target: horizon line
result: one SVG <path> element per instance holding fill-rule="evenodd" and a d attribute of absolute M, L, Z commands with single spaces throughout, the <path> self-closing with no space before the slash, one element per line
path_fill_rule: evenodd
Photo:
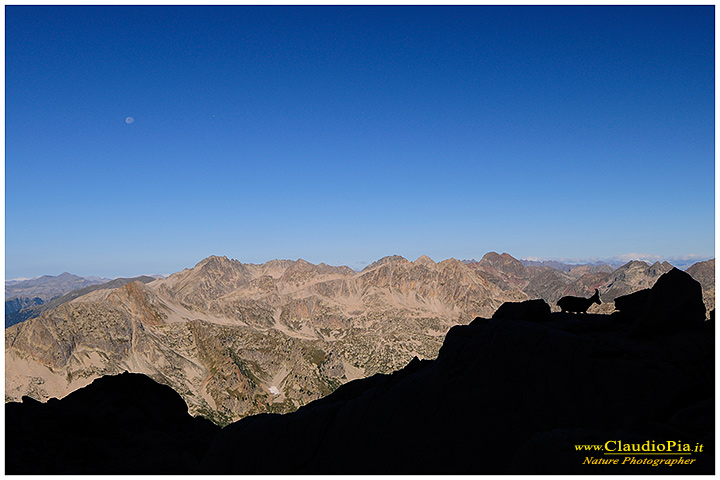
<path fill-rule="evenodd" d="M 672 256 L 665 256 L 650 254 L 629 253 L 610 257 L 583 257 L 577 258 L 555 257 L 541 257 L 529 256 L 517 257 L 507 252 L 499 253 L 491 250 L 482 255 L 481 259 L 492 252 L 500 255 L 507 254 L 519 261 L 538 262 L 556 262 L 571 265 L 600 264 L 625 264 L 632 261 L 641 261 L 651 265 L 657 262 L 667 262 L 674 266 L 675 263 L 682 264 L 690 262 L 697 263 L 714 259 L 715 256 L 692 254 Z M 131 278 L 141 276 L 159 276 L 163 278 L 183 270 L 194 268 L 197 264 L 210 257 L 222 257 L 252 265 L 259 265 L 276 260 L 297 261 L 301 260 L 311 262 L 300 257 L 296 259 L 286 258 L 273 258 L 261 263 L 247 262 L 224 255 L 210 254 L 192 265 L 169 273 L 142 273 L 134 275 L 123 275 L 107 276 L 95 274 L 86 275 L 71 273 L 66 270 L 56 275 L 46 274 L 29 277 L 22 277 L 6 278 L 4 282 L 19 282 L 38 279 L 45 276 L 56 277 L 66 273 L 84 278 L 105 278 L 109 281 L 121 278 Z M 425 256 L 437 264 L 447 260 L 455 259 L 461 262 L 478 262 L 479 260 L 464 258 L 449 257 L 439 262 L 424 254 L 413 260 L 409 260 L 405 256 L 397 254 L 389 254 L 370 262 L 360 261 L 332 265 L 323 261 L 319 262 L 331 266 L 340 267 L 345 266 L 357 272 L 361 271 L 367 266 L 381 259 L 394 256 L 399 256 L 409 261 L 414 262 Z"/>

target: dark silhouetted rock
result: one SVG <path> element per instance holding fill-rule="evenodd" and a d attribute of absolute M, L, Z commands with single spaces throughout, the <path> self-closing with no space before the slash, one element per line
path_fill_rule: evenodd
<path fill-rule="evenodd" d="M 202 464 L 203 472 L 229 474 L 362 474 L 645 473 L 713 473 L 714 415 L 706 406 L 714 402 L 714 336 L 704 329 L 640 340 L 626 337 L 626 327 L 610 321 L 598 322 L 603 328 L 594 331 L 585 318 L 552 313 L 546 322 L 476 318 L 470 325 L 451 328 L 436 361 L 413 361 L 407 368 L 390 375 L 380 375 L 343 385 L 332 394 L 285 415 L 263 415 L 246 418 L 224 428 L 216 438 Z M 625 439 L 637 442 L 677 440 L 694 445 L 703 443 L 706 454 L 696 454 L 694 464 L 685 466 L 612 466 L 582 465 L 588 453 L 576 451 L 574 445 Z M 582 333 L 574 331 L 575 325 L 583 325 Z"/>
<path fill-rule="evenodd" d="M 70 394 L 61 400 L 52 399 L 45 404 L 24 396 L 21 403 L 7 403 L 5 407 L 6 417 L 6 474 L 165 474 L 194 473 L 211 440 L 221 428 L 206 419 L 190 417 L 184 400 L 173 390 L 141 374 L 124 373 L 119 375 L 98 378 L 91 384 Z"/>
<path fill-rule="evenodd" d="M 492 319 L 500 319 L 505 318 L 510 319 L 534 321 L 543 321 L 547 319 L 551 313 L 550 306 L 542 299 L 536 299 L 520 302 L 504 302 L 493 315 Z"/>
<path fill-rule="evenodd" d="M 678 269 L 674 268 L 668 272 L 662 275 L 651 289 L 643 312 L 635 321 L 632 326 L 632 334 L 636 336 L 650 336 L 658 334 L 664 334 L 697 328 L 703 324 L 706 312 L 700 283 L 692 278 L 689 274 Z"/>
<path fill-rule="evenodd" d="M 650 295 L 651 289 L 648 288 L 626 295 L 618 297 L 614 300 L 615 308 L 619 311 L 621 320 L 635 319 L 643 313 Z"/>

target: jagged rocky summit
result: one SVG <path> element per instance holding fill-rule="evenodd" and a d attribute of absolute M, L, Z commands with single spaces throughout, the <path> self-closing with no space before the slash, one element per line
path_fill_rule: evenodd
<path fill-rule="evenodd" d="M 659 473 L 714 474 L 714 321 L 698 320 L 702 299 L 697 296 L 696 282 L 682 271 L 663 275 L 645 298 L 635 301 L 633 319 L 626 309 L 612 315 L 548 313 L 540 302 L 520 302 L 494 318 L 478 317 L 468 325 L 454 326 L 448 333 L 436 360 L 415 359 L 393 374 L 379 374 L 342 385 L 331 394 L 287 414 L 262 414 L 244 418 L 218 431 L 209 429 L 195 441 L 189 433 L 170 448 L 158 449 L 151 462 L 146 455 L 132 455 L 168 437 L 174 425 L 191 425 L 178 401 L 168 399 L 177 415 L 173 421 L 152 424 L 151 433 L 143 432 L 143 422 L 119 422 L 111 416 L 114 409 L 126 417 L 130 415 L 119 405 L 110 407 L 114 393 L 87 396 L 95 399 L 82 408 L 106 413 L 107 417 L 95 424 L 107 439 L 107 451 L 80 458 L 68 454 L 55 473 L 111 473 L 105 465 L 116 465 L 121 453 L 111 453 L 115 436 L 125 438 L 124 462 L 148 462 L 132 472 L 156 473 L 180 454 L 184 473 L 263 474 L 555 474 Z M 69 437 L 77 444 L 88 445 L 87 433 L 71 429 L 71 423 L 59 424 L 65 403 L 80 391 L 62 400 L 41 404 L 30 399 L 6 405 L 8 473 L 19 473 L 18 464 L 29 474 L 49 456 L 57 460 Z M 611 464 L 594 461 L 604 455 L 576 449 L 576 445 L 603 445 L 609 441 L 633 444 L 673 442 L 704 447 L 687 457 L 694 462 L 684 465 Z M 658 311 L 659 306 L 670 307 L 675 319 L 655 330 L 655 323 L 637 320 Z M 156 402 L 147 402 L 150 409 L 160 408 Z"/>

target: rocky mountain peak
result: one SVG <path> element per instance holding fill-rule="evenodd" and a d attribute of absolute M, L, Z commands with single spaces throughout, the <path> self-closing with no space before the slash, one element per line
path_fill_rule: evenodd
<path fill-rule="evenodd" d="M 386 256 L 372 263 L 364 268 L 363 271 L 368 271 L 378 267 L 379 266 L 391 263 L 401 263 L 399 264 L 409 263 L 409 261 L 403 257 L 399 255 L 393 255 L 391 256 Z"/>
<path fill-rule="evenodd" d="M 686 271 L 696 280 L 702 285 L 703 289 L 715 289 L 715 259 L 711 259 L 703 262 L 699 262 L 689 267 Z"/>
<path fill-rule="evenodd" d="M 506 253 L 499 254 L 495 252 L 487 252 L 478 263 L 482 266 L 487 266 L 495 268 L 510 268 L 516 271 L 523 271 L 525 268 L 520 261 L 511 256 L 510 254 Z"/>
<path fill-rule="evenodd" d="M 450 258 L 445 260 L 444 260 L 437 264 L 438 267 L 444 269 L 450 268 L 455 269 L 467 269 L 466 265 L 461 261 L 454 258 Z"/>
<path fill-rule="evenodd" d="M 521 288 L 527 284 L 529 275 L 528 271 L 521 262 L 507 253 L 499 254 L 495 252 L 489 252 L 474 266 L 478 269 L 502 280 L 509 286 L 519 287 Z"/>
<path fill-rule="evenodd" d="M 81 277 L 75 275 L 68 272 L 64 272 L 58 276 L 58 279 L 64 279 L 62 280 L 71 279 L 80 279 Z"/>
<path fill-rule="evenodd" d="M 652 266 L 643 261 L 637 260 L 632 260 L 613 271 L 610 277 L 611 281 L 622 280 L 632 283 L 633 281 L 644 282 L 648 276 L 654 280 L 661 275 L 670 271 L 674 267 L 666 262 L 655 262 Z"/>
<path fill-rule="evenodd" d="M 416 259 L 413 263 L 416 265 L 422 265 L 426 266 L 430 268 L 434 268 L 437 266 L 436 262 L 432 260 L 429 256 L 425 255 L 423 255 Z"/>
<path fill-rule="evenodd" d="M 197 263 L 195 267 L 196 269 L 209 268 L 221 268 L 226 267 L 233 263 L 238 261 L 229 259 L 225 256 L 220 256 L 212 255 Z"/>

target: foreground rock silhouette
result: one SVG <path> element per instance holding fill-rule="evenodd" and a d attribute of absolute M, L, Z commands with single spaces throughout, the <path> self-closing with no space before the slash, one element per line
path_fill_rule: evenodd
<path fill-rule="evenodd" d="M 714 322 L 696 322 L 698 306 L 692 294 L 677 297 L 682 307 L 673 319 L 664 319 L 658 332 L 648 335 L 653 323 L 616 315 L 550 313 L 537 302 L 509 307 L 497 319 L 476 318 L 470 325 L 451 328 L 436 360 L 414 360 L 401 370 L 347 383 L 330 395 L 287 415 L 265 414 L 245 418 L 220 430 L 188 415 L 170 390 L 160 395 L 157 384 L 144 390 L 116 382 L 128 375 L 101 379 L 82 390 L 91 390 L 103 379 L 106 392 L 75 393 L 45 406 L 33 401 L 6 405 L 7 473 L 184 473 L 263 474 L 587 474 L 637 473 L 714 474 Z M 576 449 L 575 445 L 603 445 L 609 441 L 633 444 L 676 442 L 703 449 L 683 458 L 694 460 L 687 465 L 609 464 L 591 460 L 619 458 Z M 670 282 L 659 282 L 664 295 L 649 293 L 633 311 L 642 316 L 673 298 L 664 288 L 672 283 L 678 291 L 694 291 L 689 279 L 673 274 Z M 95 416 L 91 427 L 75 428 L 73 423 L 81 411 Z M 118 398 L 107 404 L 120 390 L 152 397 L 145 401 Z M 53 462 L 49 470 L 38 470 L 48 456 Z M 60 458 L 63 448 L 76 453 Z M 662 458 L 636 455 L 636 460 Z M 635 334 L 641 324 L 643 335 Z"/>
<path fill-rule="evenodd" d="M 119 375 L 98 378 L 90 385 L 72 393 L 60 400 L 52 399 L 45 404 L 24 396 L 23 402 L 9 403 L 5 405 L 6 474 L 171 474 L 194 473 L 211 440 L 221 428 L 202 417 L 194 418 L 188 414 L 187 406 L 180 396 L 168 386 L 159 384 L 145 375 L 124 373 Z"/>

